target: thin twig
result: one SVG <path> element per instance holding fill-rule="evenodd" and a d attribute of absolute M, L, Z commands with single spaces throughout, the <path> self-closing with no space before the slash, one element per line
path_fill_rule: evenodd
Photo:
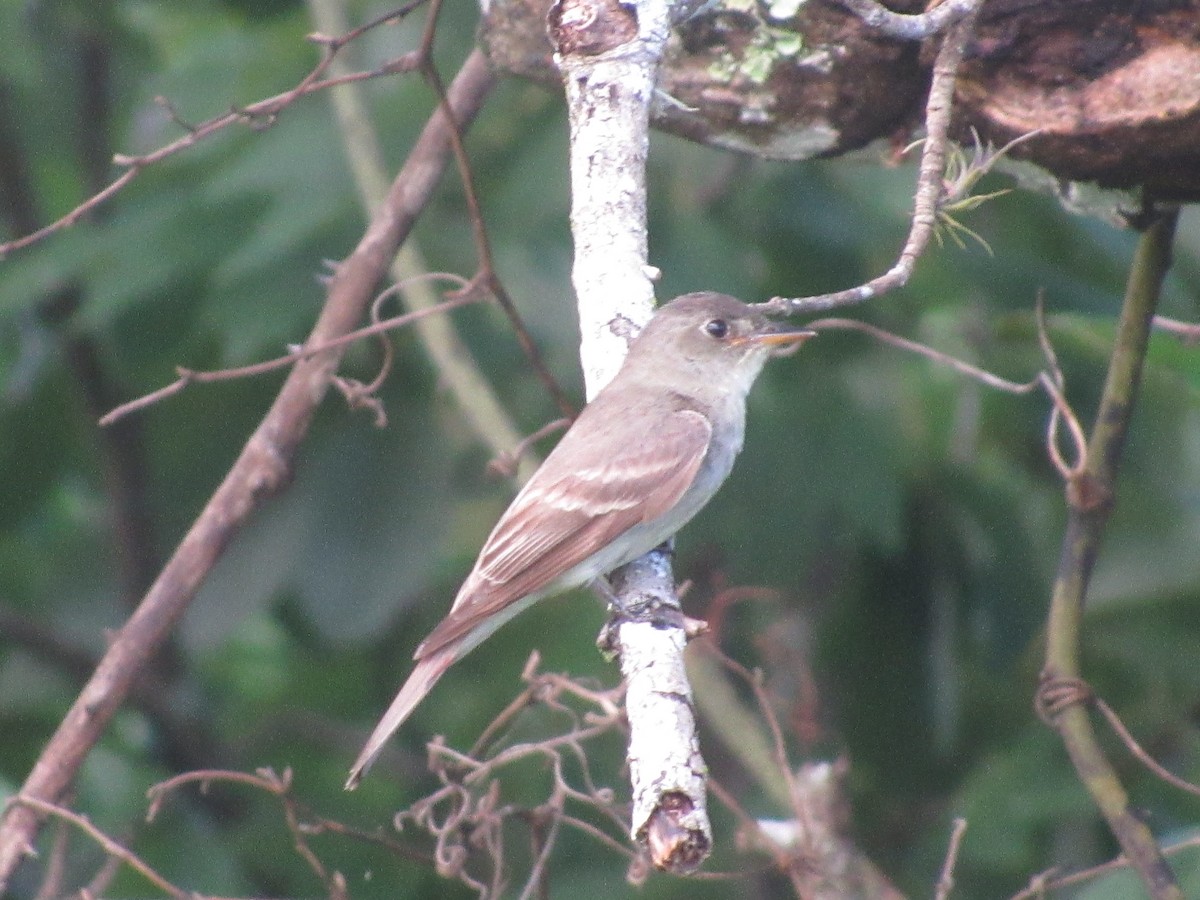
<path fill-rule="evenodd" d="M 536 897 L 547 897 L 547 870 L 552 852 L 555 846 L 562 823 L 562 816 L 557 813 L 560 806 L 546 805 L 542 808 L 533 810 L 531 816 L 535 821 L 532 829 L 540 841 L 533 863 L 530 868 L 525 887 L 519 895 L 519 900 L 532 900 Z M 539 824 L 543 819 L 549 822 L 544 836 L 537 834 Z M 556 782 L 562 777 L 557 763 L 555 769 Z"/>
<path fill-rule="evenodd" d="M 118 859 L 137 872 L 158 889 L 180 900 L 186 900 L 191 896 L 189 892 L 173 884 L 134 853 L 96 827 L 87 817 L 53 803 L 35 797 L 19 794 L 10 799 L 9 809 L 22 806 L 35 810 L 45 816 L 53 817 L 73 825 L 89 837 L 111 857 Z"/>
<path fill-rule="evenodd" d="M 780 722 L 764 686 L 764 675 L 761 669 L 755 669 L 749 681 L 759 708 L 771 735 L 779 774 L 787 785 L 793 813 L 797 815 L 801 812 L 799 808 L 799 793 L 795 775 L 789 760 L 787 748 Z"/>
<path fill-rule="evenodd" d="M 563 431 L 571 425 L 572 420 L 567 418 L 559 418 L 545 424 L 524 438 L 511 450 L 501 456 L 493 458 L 488 464 L 489 471 L 510 479 L 516 475 L 519 463 L 531 446 L 546 437 L 559 431 Z"/>
<path fill-rule="evenodd" d="M 1155 760 L 1136 740 L 1113 709 L 1099 697 L 1093 697 L 1093 704 L 1103 715 L 1111 727 L 1132 754 L 1150 771 L 1165 782 L 1187 793 L 1200 797 L 1200 787 L 1170 772 Z"/>
<path fill-rule="evenodd" d="M 440 875 L 478 886 L 484 876 L 467 871 L 472 856 L 484 855 L 491 862 L 490 891 L 504 883 L 504 820 L 515 816 L 543 835 L 525 880 L 525 892 L 542 883 L 560 828 L 564 825 L 591 837 L 631 860 L 638 859 L 633 849 L 598 825 L 567 813 L 567 805 L 574 802 L 594 811 L 617 833 L 626 831 L 628 809 L 616 801 L 613 789 L 595 785 L 587 743 L 622 729 L 622 713 L 613 701 L 614 691 L 596 691 L 560 675 L 537 672 L 535 654 L 521 677 L 530 685 L 496 718 L 486 733 L 495 735 L 523 708 L 533 702 L 568 715 L 567 729 L 542 739 L 505 747 L 488 757 L 478 755 L 490 741 L 482 738 L 470 754 L 460 752 L 436 738 L 427 745 L 431 769 L 443 785 L 396 815 L 397 828 L 413 824 L 429 832 L 436 842 L 435 857 Z M 552 775 L 552 787 L 546 799 L 532 808 L 500 803 L 499 785 L 503 769 L 529 760 L 546 762 Z M 560 702 L 567 697 L 583 702 L 584 712 Z M 567 765 L 575 773 L 576 786 L 566 779 Z"/>
<path fill-rule="evenodd" d="M 164 104 L 172 121 L 179 123 L 186 132 L 184 136 L 150 153 L 139 155 L 116 154 L 112 161 L 126 170 L 110 184 L 55 221 L 25 236 L 0 244 L 0 260 L 12 252 L 29 246 L 56 232 L 74 224 L 122 190 L 147 168 L 194 145 L 231 125 L 248 122 L 272 125 L 279 114 L 302 97 L 339 85 L 411 71 L 418 61 L 410 54 L 399 56 L 368 72 L 359 72 L 322 80 L 322 76 L 340 49 L 369 30 L 402 17 L 424 4 L 428 0 L 412 0 L 408 4 L 338 38 L 313 35 L 309 38 L 324 49 L 321 60 L 294 88 L 193 125 L 185 125 L 169 103 Z"/>
<path fill-rule="evenodd" d="M 333 386 L 342 393 L 350 409 L 367 408 L 375 413 L 375 427 L 384 429 L 387 425 L 387 416 L 382 401 L 377 395 L 391 371 L 395 355 L 394 346 L 388 334 L 382 332 L 378 334 L 384 354 L 375 377 L 368 383 L 347 376 L 337 375 L 332 380 Z M 380 294 L 371 305 L 370 319 L 373 326 L 383 325 L 380 317 L 383 304 L 393 296 L 401 296 L 415 284 L 441 278 L 447 278 L 461 283 L 457 297 L 451 295 L 451 299 L 465 298 L 472 293 L 472 283 L 460 276 L 443 273 L 423 273 L 411 277 L 402 283 L 394 284 Z M 440 303 L 425 309 L 437 309 L 441 307 Z"/>
<path fill-rule="evenodd" d="M 873 325 L 857 320 L 837 318 L 827 318 L 813 321 L 805 326 L 815 330 L 828 329 L 853 330 L 868 334 L 887 344 L 921 355 L 935 362 L 949 367 L 994 389 L 1017 395 L 1028 394 L 1038 387 L 1040 379 L 1036 377 L 1029 382 L 1021 383 L 1006 379 L 921 343 L 899 336 Z"/>
<path fill-rule="evenodd" d="M 218 370 L 199 371 L 178 367 L 176 381 L 141 397 L 118 406 L 101 418 L 98 424 L 106 426 L 133 412 L 140 410 L 180 392 L 192 383 L 208 383 L 249 378 L 285 368 L 370 336 L 377 335 L 405 326 L 427 315 L 447 312 L 460 307 L 480 302 L 483 298 L 479 296 L 466 296 L 447 300 L 437 306 L 414 311 L 372 324 L 319 344 L 299 348 L 285 355 L 245 366 Z"/>
<path fill-rule="evenodd" d="M 502 457 L 521 441 L 521 436 L 450 319 L 439 318 L 424 321 L 415 327 L 417 338 L 437 371 L 440 383 L 445 384 L 454 398 L 465 420 L 495 457 Z M 387 180 L 381 143 L 358 85 L 346 85 L 331 92 L 331 101 L 337 116 L 345 150 L 363 206 L 371 215 L 386 193 Z M 344 4 L 338 0 L 307 0 L 313 19 L 320 27 L 334 32 L 347 30 Z M 395 281 L 406 281 L 412 273 L 424 270 L 425 266 L 418 245 L 411 239 L 401 247 L 389 268 Z M 433 305 L 435 299 L 418 285 L 401 293 L 407 309 L 418 309 Z M 538 461 L 525 456 L 518 462 L 512 477 L 519 485 L 531 475 Z M 344 55 L 333 62 L 331 72 L 338 73 L 350 65 Z M 472 278 L 488 289 L 486 275 L 480 271 Z"/>
<path fill-rule="evenodd" d="M 102 897 L 106 894 L 111 883 L 119 873 L 121 868 L 121 860 L 115 857 L 109 856 L 92 877 L 87 886 L 79 891 L 80 900 L 91 900 L 91 898 Z M 189 893 L 190 900 L 195 900 L 195 894 Z"/>
<path fill-rule="evenodd" d="M 51 234 L 75 224 L 124 188 L 136 178 L 142 167 L 135 162 L 127 162 L 128 168 L 106 188 L 95 194 L 66 214 L 53 222 L 21 238 L 0 244 L 0 261 L 10 253 L 36 243 Z"/>
<path fill-rule="evenodd" d="M 577 411 L 546 365 L 541 354 L 495 269 L 490 240 L 483 217 L 481 204 L 475 187 L 474 174 L 459 130 L 452 120 L 452 146 L 470 218 L 476 250 L 483 279 L 508 318 L 526 359 L 564 417 L 573 418 Z M 422 67 L 422 72 L 438 97 L 440 103 L 445 103 L 445 87 L 431 57 L 427 57 Z"/>
<path fill-rule="evenodd" d="M 310 836 L 325 833 L 331 833 L 378 845 L 397 855 L 423 863 L 430 863 L 430 857 L 377 833 L 363 831 L 317 815 L 297 800 L 293 793 L 293 772 L 286 768 L 281 774 L 264 767 L 253 774 L 235 770 L 206 769 L 181 774 L 153 785 L 146 793 L 150 801 L 146 815 L 147 822 L 153 821 L 171 794 L 193 784 L 197 784 L 201 793 L 207 793 L 212 784 L 219 783 L 246 785 L 274 796 L 280 801 L 286 826 L 291 834 L 296 852 L 325 885 L 331 896 L 338 896 L 342 890 L 340 873 L 328 871 L 307 841 Z"/>
<path fill-rule="evenodd" d="M 341 355 L 336 348 L 296 363 L 272 406 L 246 444 L 238 458 L 126 624 L 114 636 L 96 670 L 52 736 L 20 791 L 23 795 L 50 803 L 62 795 L 145 667 L 187 609 L 213 565 L 247 518 L 286 481 L 289 467 Z M 425 126 L 383 205 L 352 254 L 338 268 L 325 303 L 308 343 L 321 345 L 351 331 L 363 315 L 390 260 L 430 198 L 447 162 L 449 137 L 445 116 L 439 109 Z M 42 816 L 30 806 L 11 806 L 0 820 L 0 895 L 4 892 L 15 868 L 31 850 Z M 497 80 L 478 49 L 468 57 L 449 91 L 458 123 L 471 121 Z"/>
<path fill-rule="evenodd" d="M 953 875 L 962 842 L 967 829 L 967 819 L 958 816 L 954 821 L 944 860 L 935 891 L 935 900 L 948 900 L 954 885 Z"/>
<path fill-rule="evenodd" d="M 318 34 L 309 35 L 309 40 L 326 46 L 335 52 L 364 34 L 381 26 L 398 22 L 427 2 L 429 0 L 408 0 L 410 1 L 397 8 L 376 17 L 361 25 L 349 30 L 340 37 L 333 38 Z"/>
<path fill-rule="evenodd" d="M 936 225 L 939 205 L 944 187 L 943 180 L 955 82 L 966 44 L 973 31 L 980 0 L 973 0 L 967 12 L 950 27 L 944 38 L 934 64 L 925 117 L 926 137 L 918 170 L 917 187 L 909 234 L 896 262 L 887 272 L 861 286 L 828 294 L 804 298 L 774 298 L 766 304 L 771 310 L 783 314 L 811 313 L 859 303 L 903 286 L 910 278 L 916 261 L 924 251 Z"/>
<path fill-rule="evenodd" d="M 853 330 L 868 334 L 889 345 L 916 353 L 997 390 L 1020 395 L 1029 393 L 1040 385 L 1052 402 L 1051 416 L 1048 421 L 1046 439 L 1047 452 L 1052 464 L 1063 478 L 1069 480 L 1082 472 L 1087 452 L 1087 442 L 1084 430 L 1064 394 L 1065 380 L 1049 338 L 1040 296 L 1036 311 L 1039 342 L 1048 367 L 1029 382 L 1019 383 L 1001 377 L 943 352 L 858 320 L 831 318 L 816 320 L 807 324 L 815 330 L 828 329 Z M 1066 421 L 1074 450 L 1075 461 L 1070 463 L 1065 460 L 1058 446 L 1059 424 Z"/>
<path fill-rule="evenodd" d="M 623 843 L 589 822 L 564 813 L 558 817 L 562 823 L 588 836 L 609 849 L 630 860 L 638 855 L 627 843 Z"/>
<path fill-rule="evenodd" d="M 146 792 L 149 803 L 145 818 L 148 823 L 153 823 L 170 794 L 188 785 L 197 784 L 203 794 L 213 782 L 220 782 L 244 784 L 277 795 L 283 790 L 290 786 L 291 776 L 290 770 L 285 770 L 281 777 L 268 769 L 260 770 L 256 773 L 219 769 L 199 769 L 177 775 L 152 785 Z"/>
<path fill-rule="evenodd" d="M 56 824 L 50 851 L 47 858 L 42 880 L 34 900 L 55 900 L 66 895 L 65 879 L 71 831 L 66 822 L 60 819 Z"/>
<path fill-rule="evenodd" d="M 1012 896 L 1009 900 L 1044 900 L 1051 892 L 1085 882 L 1106 874 L 1130 868 L 1129 860 L 1122 855 L 1099 865 L 1064 875 L 1057 875 L 1057 869 L 1053 868 L 1032 876 L 1028 886 Z M 1164 856 L 1172 856 L 1183 851 L 1200 847 L 1200 836 L 1195 836 L 1164 847 L 1162 851 Z"/>
<path fill-rule="evenodd" d="M 1157 329 L 1174 335 L 1189 343 L 1200 341 L 1200 324 L 1181 321 L 1155 314 L 1153 321 L 1153 327 Z"/>

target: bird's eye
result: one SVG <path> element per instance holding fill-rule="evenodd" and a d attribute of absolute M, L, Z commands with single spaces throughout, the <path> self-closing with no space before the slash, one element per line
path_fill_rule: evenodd
<path fill-rule="evenodd" d="M 717 318 L 708 321 L 704 326 L 706 333 L 717 339 L 723 339 L 729 332 L 729 328 L 728 323 L 723 319 Z"/>

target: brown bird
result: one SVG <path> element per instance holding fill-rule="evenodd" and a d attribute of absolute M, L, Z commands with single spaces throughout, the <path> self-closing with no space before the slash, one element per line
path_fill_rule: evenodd
<path fill-rule="evenodd" d="M 806 340 L 814 331 L 781 329 L 757 309 L 724 294 L 698 293 L 681 296 L 660 308 L 633 342 L 619 372 L 591 401 L 499 519 L 447 615 L 415 651 L 416 666 L 372 734 L 350 772 L 345 788 L 353 789 L 378 756 L 385 743 L 448 668 L 520 612 L 547 595 L 585 584 L 648 552 L 674 534 L 708 502 L 727 477 L 743 444 L 746 396 L 772 350 Z"/>

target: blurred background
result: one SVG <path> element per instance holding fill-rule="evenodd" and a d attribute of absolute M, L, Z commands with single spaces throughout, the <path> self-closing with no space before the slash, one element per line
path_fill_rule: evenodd
<path fill-rule="evenodd" d="M 1032 712 L 1044 620 L 1065 517 L 1060 480 L 1045 457 L 1046 398 L 1003 394 L 859 334 L 826 333 L 794 357 L 773 363 L 751 399 L 746 450 L 724 491 L 678 539 L 677 576 L 694 581 L 685 605 L 696 617 L 720 609 L 719 646 L 746 667 L 763 666 L 797 763 L 846 756 L 854 840 L 906 894 L 930 895 L 955 815 L 970 823 L 958 860 L 956 898 L 1008 897 L 1044 868 L 1092 865 L 1117 852 L 1056 739 Z M 292 106 L 271 129 L 234 128 L 148 170 L 90 219 L 0 262 L 0 793 L 15 793 L 105 646 L 229 467 L 281 383 L 282 374 L 191 388 L 106 431 L 96 426 L 100 412 L 172 381 L 175 367 L 218 369 L 276 356 L 304 337 L 324 298 L 321 276 L 354 246 L 365 222 L 326 95 Z M 355 795 L 340 790 L 350 760 L 408 670 L 411 650 L 443 614 L 510 493 L 410 332 L 400 331 L 396 369 L 382 392 L 390 423 L 383 430 L 330 394 L 298 456 L 294 480 L 232 544 L 168 648 L 82 769 L 72 804 L 179 884 L 205 894 L 311 895 L 323 889 L 293 848 L 276 799 L 231 787 L 177 795 L 153 824 L 143 822 L 147 786 L 176 772 L 208 767 L 292 769 L 297 797 L 324 815 L 371 832 L 433 786 L 422 747 L 436 733 L 464 749 L 520 689 L 519 672 L 535 647 L 547 668 L 612 686 L 618 676 L 593 647 L 604 610 L 586 593 L 557 599 L 523 615 L 450 673 L 395 740 L 395 750 Z M 182 133 L 154 97 L 168 97 L 180 120 L 195 122 L 294 86 L 317 60 L 308 9 L 294 0 L 169 3 L 46 1 L 0 3 L 0 237 L 13 238 L 57 218 L 114 177 L 112 154 L 150 152 Z M 1173 337 L 1156 335 L 1085 626 L 1085 673 L 1155 757 L 1182 777 L 1200 780 L 1200 354 Z M 871 149 L 841 160 L 769 164 L 656 134 L 650 158 L 650 261 L 662 270 L 659 300 L 703 288 L 753 301 L 849 288 L 890 268 L 906 233 L 916 172 Z M 1021 382 L 1042 367 L 1032 310 L 1040 290 L 1073 405 L 1087 422 L 1097 400 L 1135 235 L 1016 189 L 963 219 L 982 239 L 931 247 L 908 287 L 852 314 Z M 511 78 L 492 95 L 467 142 L 499 273 L 555 375 L 581 403 L 570 267 L 565 114 L 556 94 Z M 558 415 L 499 310 L 476 305 L 453 317 L 519 429 L 529 434 Z M 325 864 L 346 874 L 352 896 L 470 896 L 422 861 L 406 861 L 367 843 L 325 835 L 313 841 Z M 642 897 L 788 896 L 788 886 L 735 844 L 736 819 L 716 809 L 713 870 L 751 872 L 735 882 L 650 877 Z M 476 257 L 458 179 L 450 174 L 413 235 L 430 268 L 471 274 Z M 364 88 L 392 172 L 434 106 L 429 89 L 415 76 L 372 80 Z M 550 896 L 627 895 L 624 859 L 592 840 L 569 836 L 550 862 Z M 1198 802 L 1150 777 L 1113 746 L 1123 776 L 1154 831 L 1167 842 L 1194 835 Z M 1161 313 L 1193 321 L 1200 282 L 1200 216 L 1185 210 Z M 702 720 L 707 762 L 751 815 L 787 815 Z M 442 11 L 437 56 L 448 78 L 470 47 L 478 14 L 469 2 Z M 367 68 L 416 45 L 420 20 L 372 31 L 348 50 L 354 66 Z M 532 765 L 505 783 L 506 801 L 536 796 L 544 774 Z M 370 379 L 379 349 L 367 341 L 350 351 L 342 372 Z M 69 866 L 83 880 L 103 862 L 95 845 L 76 837 Z M 109 889 L 114 896 L 156 896 L 146 881 L 124 872 Z M 1078 897 L 1131 897 L 1129 881 L 1093 882 Z M 623 792 L 619 739 L 595 751 Z M 1179 875 L 1200 896 L 1200 856 L 1176 856 Z M 33 896 L 41 875 L 27 865 L 13 896 Z M 354 22 L 388 11 L 387 5 L 351 2 Z M 1014 186 L 991 175 L 981 191 Z"/>

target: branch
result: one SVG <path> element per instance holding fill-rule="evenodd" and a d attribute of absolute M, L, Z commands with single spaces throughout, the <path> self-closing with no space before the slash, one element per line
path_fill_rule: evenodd
<path fill-rule="evenodd" d="M 319 344 L 302 346 L 283 356 L 235 368 L 205 371 L 177 367 L 178 378 L 170 384 L 114 408 L 97 420 L 101 426 L 110 426 L 128 415 L 179 393 L 192 383 L 209 383 L 253 377 L 291 366 L 296 363 L 314 358 L 333 350 L 340 349 L 363 338 L 381 334 L 419 321 L 435 313 L 444 313 L 482 300 L 480 296 L 461 296 L 438 304 L 374 323 Z M 457 276 L 438 276 L 453 278 Z"/>
<path fill-rule="evenodd" d="M 950 367 L 960 374 L 974 379 L 991 388 L 1013 394 L 1028 394 L 1041 384 L 1039 377 L 1024 383 L 1011 381 L 921 343 L 900 336 L 868 323 L 857 320 L 836 318 L 826 318 L 807 323 L 805 327 L 816 330 L 829 329 L 861 331 L 884 343 L 920 355 L 936 363 Z"/>
<path fill-rule="evenodd" d="M 980 5 L 979 0 L 948 0 L 921 14 L 901 14 L 889 10 L 874 0 L 837 0 L 840 4 L 853 12 L 867 25 L 889 36 L 912 41 L 923 40 L 943 32 L 951 26 L 976 13 Z"/>
<path fill-rule="evenodd" d="M 168 683 L 160 679 L 144 678 L 135 682 L 130 691 L 129 701 L 144 714 L 161 736 L 164 746 L 164 759 L 173 764 L 187 767 L 232 757 L 231 753 L 214 732 L 210 722 L 182 708 Z M 76 683 L 84 684 L 97 665 L 99 656 L 83 645 L 77 644 L 31 618 L 22 615 L 0 601 L 0 634 L 8 645 L 20 648 L 63 673 Z"/>
<path fill-rule="evenodd" d="M 1098 697 L 1094 697 L 1093 702 L 1131 754 L 1141 762 L 1155 776 L 1178 789 L 1200 798 L 1200 787 L 1172 773 L 1156 761 L 1137 741 L 1113 709 L 1104 701 Z"/>
<path fill-rule="evenodd" d="M 1058 732 L 1080 777 L 1153 900 L 1182 900 L 1182 894 L 1149 827 L 1130 806 L 1128 795 L 1101 749 L 1087 711 L 1091 691 L 1076 689 L 1081 683 L 1079 652 L 1083 612 L 1090 580 L 1103 534 L 1114 504 L 1116 479 L 1129 424 L 1135 406 L 1155 307 L 1168 267 L 1178 211 L 1161 212 L 1143 233 L 1132 266 L 1102 395 L 1088 441 L 1083 466 L 1066 483 L 1067 523 L 1048 617 L 1046 658 L 1038 699 L 1061 695 L 1069 699 L 1050 711 L 1049 719 Z"/>
<path fill-rule="evenodd" d="M 1191 345 L 1200 340 L 1200 324 L 1184 322 L 1171 318 L 1155 315 L 1153 322 L 1155 328 L 1174 335 Z"/>
<path fill-rule="evenodd" d="M 936 887 L 935 900 L 949 900 L 954 886 L 953 874 L 967 827 L 967 820 L 961 817 L 955 817 L 943 864 Z"/>
<path fill-rule="evenodd" d="M 465 419 L 495 459 L 513 459 L 513 475 L 520 484 L 530 476 L 538 464 L 535 457 L 518 452 L 524 441 L 451 320 L 441 318 L 417 324 L 414 331 L 443 384 L 449 389 Z M 332 89 L 330 99 L 339 123 L 344 147 L 363 207 L 370 213 L 379 205 L 387 190 L 384 159 L 379 138 L 368 112 L 362 90 L 357 85 L 347 84 Z M 418 245 L 412 240 L 406 242 L 393 261 L 389 271 L 396 282 L 407 285 L 411 277 L 427 268 Z M 347 30 L 344 4 L 336 0 L 307 0 L 316 26 L 322 30 L 339 32 Z M 411 312 L 436 305 L 436 295 L 421 281 L 399 290 L 401 301 Z M 348 64 L 340 58 L 330 66 L 334 75 L 348 69 Z M 489 286 L 495 294 L 496 279 L 476 274 L 476 280 Z M 445 99 L 440 80 L 436 84 L 440 103 Z"/>
<path fill-rule="evenodd" d="M 885 273 L 861 286 L 833 293 L 804 298 L 772 298 L 768 306 L 782 314 L 811 313 L 859 303 L 903 286 L 910 278 L 916 261 L 924 251 L 936 225 L 943 184 L 948 142 L 948 135 L 956 78 L 966 45 L 973 32 L 980 0 L 974 0 L 967 12 L 950 27 L 935 60 L 926 111 L 925 125 L 926 135 L 918 171 L 918 181 L 909 235 L 896 263 Z M 862 0 L 849 0 L 861 6 Z"/>
<path fill-rule="evenodd" d="M 344 878 L 339 871 L 329 871 L 309 845 L 308 837 L 320 829 L 310 828 L 306 813 L 292 795 L 292 771 L 287 769 L 280 775 L 265 767 L 252 776 L 239 772 L 226 772 L 211 770 L 187 773 L 152 786 L 146 794 L 151 800 L 146 818 L 149 823 L 156 817 L 168 793 L 190 782 L 199 782 L 203 791 L 212 781 L 225 780 L 246 783 L 272 794 L 281 801 L 285 823 L 292 837 L 294 850 L 323 884 L 332 900 L 342 900 L 348 896 Z"/>
<path fill-rule="evenodd" d="M 694 642 L 687 661 L 689 677 L 696 693 L 698 706 L 708 728 L 725 745 L 725 751 L 754 783 L 757 789 L 781 809 L 788 809 L 792 801 L 786 775 L 780 772 L 775 744 L 760 718 L 772 714 L 766 709 L 754 710 L 742 700 L 733 684 L 722 673 L 721 666 L 727 667 L 749 684 L 755 683 L 755 677 L 724 654 L 712 638 Z"/>
<path fill-rule="evenodd" d="M 64 792 L 149 659 L 182 616 L 225 546 L 265 498 L 285 483 L 290 462 L 337 367 L 342 353 L 332 350 L 296 363 L 272 406 L 231 469 L 125 626 L 117 633 L 94 674 L 51 739 L 22 788 L 22 795 L 52 804 Z M 432 115 L 395 181 L 387 201 L 374 218 L 357 247 L 339 267 L 330 285 L 328 298 L 308 342 L 318 345 L 348 333 L 366 312 L 375 285 L 432 194 L 449 158 L 450 128 L 443 110 Z M 22 858 L 31 852 L 41 817 L 30 805 L 10 807 L 0 824 L 0 894 Z M 448 93 L 458 122 L 471 122 L 496 80 L 482 54 L 475 50 L 467 59 Z"/>
<path fill-rule="evenodd" d="M 454 128 L 451 146 L 455 156 L 469 214 L 480 267 L 479 279 L 486 284 L 507 317 L 529 364 L 563 415 L 573 419 L 576 410 L 546 366 L 536 345 L 495 269 L 489 238 L 475 186 L 474 176 L 459 130 Z M 445 91 L 440 75 L 429 56 L 420 68 L 441 101 L 445 100 Z"/>
<path fill-rule="evenodd" d="M 196 144 L 219 131 L 238 123 L 251 123 L 261 127 L 273 124 L 281 112 L 304 96 L 338 85 L 411 71 L 419 61 L 414 54 L 405 54 L 390 60 L 371 71 L 354 73 L 327 79 L 322 78 L 339 51 L 367 31 L 389 22 L 397 21 L 423 4 L 427 0 L 411 0 L 406 5 L 335 39 L 314 33 L 308 39 L 324 48 L 322 59 L 294 88 L 244 107 L 236 108 L 196 125 L 184 123 L 166 98 L 156 98 L 156 102 L 167 111 L 169 116 L 187 132 L 184 136 L 148 154 L 132 155 L 116 154 L 112 162 L 126 169 L 118 178 L 54 222 L 22 237 L 0 245 L 0 260 L 12 252 L 29 246 L 76 223 L 124 189 L 145 169 Z"/>
<path fill-rule="evenodd" d="M 13 798 L 7 812 L 23 809 L 35 811 L 43 816 L 52 816 L 77 828 L 99 845 L 111 857 L 121 861 L 139 873 L 159 890 L 178 900 L 189 900 L 193 894 L 173 884 L 152 868 L 138 856 L 95 826 L 87 817 L 41 799 L 20 794 Z"/>
<path fill-rule="evenodd" d="M 634 862 L 638 854 L 607 832 L 606 828 L 625 829 L 624 813 L 612 788 L 597 785 L 587 744 L 620 731 L 623 723 L 617 691 L 595 691 L 558 674 L 538 672 L 538 653 L 532 653 L 522 678 L 529 686 L 500 713 L 468 753 L 452 749 L 439 738 L 428 743 L 429 767 L 442 785 L 396 815 L 397 828 L 407 829 L 410 824 L 429 833 L 435 840 L 434 855 L 439 874 L 480 890 L 489 879 L 492 894 L 500 895 L 495 886 L 507 882 L 505 847 L 500 837 L 510 820 L 522 820 L 530 829 L 535 851 L 522 897 L 544 880 L 546 864 L 561 826 L 568 826 Z M 549 795 L 533 806 L 500 801 L 500 785 L 506 768 L 528 760 L 548 769 L 552 777 Z M 510 744 L 493 740 L 503 734 L 510 740 L 513 720 L 525 708 L 535 704 L 567 719 L 566 727 L 539 739 Z M 587 821 L 566 813 L 568 801 L 595 814 L 599 822 Z M 481 858 L 490 869 L 490 874 L 478 873 Z M 567 780 L 569 770 L 578 785 Z"/>
<path fill-rule="evenodd" d="M 1086 447 L 1086 439 L 1080 422 L 1064 396 L 1065 380 L 1047 332 L 1042 301 L 1039 297 L 1035 313 L 1039 341 L 1047 366 L 1028 382 L 1013 382 L 924 344 L 907 339 L 865 322 L 849 319 L 829 318 L 812 321 L 807 325 L 815 330 L 830 329 L 859 331 L 870 335 L 883 343 L 920 355 L 936 363 L 947 366 L 963 376 L 974 379 L 990 388 L 1012 394 L 1023 395 L 1041 387 L 1053 404 L 1047 426 L 1046 441 L 1048 457 L 1064 480 L 1072 479 L 1083 470 Z M 1060 424 L 1066 422 L 1076 461 L 1068 463 L 1059 448 Z"/>
<path fill-rule="evenodd" d="M 1044 900 L 1054 891 L 1079 884 L 1103 875 L 1129 868 L 1129 861 L 1123 856 L 1119 856 L 1114 859 L 1093 867 L 1068 874 L 1056 876 L 1054 869 L 1031 877 L 1028 887 L 1013 895 L 1009 900 Z M 1179 841 L 1163 848 L 1163 856 L 1172 856 L 1183 851 L 1200 847 L 1200 835 Z"/>
<path fill-rule="evenodd" d="M 571 227 L 575 250 L 572 278 L 577 298 L 581 333 L 580 357 L 589 400 L 619 369 L 629 341 L 650 318 L 654 303 L 647 249 L 645 168 L 649 141 L 649 111 L 672 18 L 683 10 L 666 0 L 639 0 L 631 5 L 607 0 L 556 0 L 549 12 L 549 34 L 566 93 L 570 126 Z M 705 766 L 699 753 L 694 710 L 682 658 L 687 638 L 668 553 L 660 548 L 612 575 L 616 592 L 602 642 L 617 653 L 628 687 L 629 761 L 634 803 L 630 832 L 657 867 L 681 873 L 694 871 L 711 851 L 712 835 L 706 807 Z"/>
<path fill-rule="evenodd" d="M 710 715 L 709 724 L 726 732 L 729 753 L 755 778 L 761 790 L 791 814 L 787 819 L 753 818 L 734 805 L 730 806 L 755 846 L 768 854 L 779 872 L 789 878 L 798 897 L 831 898 L 853 897 L 901 900 L 901 896 L 871 860 L 846 833 L 850 812 L 845 785 L 850 765 L 845 759 L 830 761 L 809 760 L 793 768 L 775 705 L 767 690 L 761 670 L 750 671 L 722 653 L 715 643 L 704 641 L 697 645 L 705 651 L 689 659 L 689 672 L 698 660 L 708 657 L 706 687 L 724 684 L 719 690 L 733 693 L 718 672 L 715 661 L 749 685 L 757 707 L 753 717 L 736 698 L 730 701 L 737 727 L 740 719 L 746 742 L 755 745 L 752 758 L 747 756 L 740 737 L 730 740 L 730 723 L 719 723 Z M 728 806 L 731 800 L 722 792 L 714 791 Z"/>

